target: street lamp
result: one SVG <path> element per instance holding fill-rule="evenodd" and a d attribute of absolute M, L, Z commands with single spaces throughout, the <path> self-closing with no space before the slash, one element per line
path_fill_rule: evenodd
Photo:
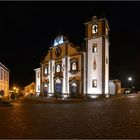
<path fill-rule="evenodd" d="M 132 77 L 128 77 L 128 81 L 131 81 L 132 85 L 132 91 L 134 87 L 133 85 L 133 81 Z"/>
<path fill-rule="evenodd" d="M 13 90 L 16 90 L 16 87 L 13 87 Z"/>

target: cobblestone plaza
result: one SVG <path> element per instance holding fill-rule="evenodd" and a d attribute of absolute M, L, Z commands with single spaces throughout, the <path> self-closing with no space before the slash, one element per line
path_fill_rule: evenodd
<path fill-rule="evenodd" d="M 58 103 L 52 104 L 39 101 L 27 100 L 18 101 L 13 103 L 13 107 L 0 107 L 0 139 L 6 138 L 23 139 L 39 139 L 43 138 L 48 139 L 92 139 L 105 138 L 105 139 L 112 138 L 110 139 L 118 138 L 116 139 L 140 138 L 140 94 L 129 94 L 131 95 L 117 97 L 113 98 L 105 99 L 90 101 L 85 101 L 70 103 Z"/>

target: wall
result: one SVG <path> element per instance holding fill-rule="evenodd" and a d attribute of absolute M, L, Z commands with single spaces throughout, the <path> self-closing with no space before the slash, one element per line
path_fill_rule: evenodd
<path fill-rule="evenodd" d="M 4 90 L 4 97 L 8 97 L 9 95 L 9 71 L 1 62 L 0 65 L 0 91 L 3 90 Z"/>

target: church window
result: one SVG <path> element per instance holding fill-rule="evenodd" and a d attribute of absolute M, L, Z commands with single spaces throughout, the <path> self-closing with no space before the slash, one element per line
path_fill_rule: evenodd
<path fill-rule="evenodd" d="M 72 59 L 71 63 L 71 67 L 70 70 L 71 68 L 71 73 L 77 73 L 78 71 L 78 60 L 74 60 L 74 62 Z"/>
<path fill-rule="evenodd" d="M 94 34 L 98 32 L 98 25 L 96 24 L 92 26 L 92 33 Z"/>
<path fill-rule="evenodd" d="M 93 47 L 92 52 L 95 53 L 97 52 L 97 43 L 96 43 L 92 45 L 94 46 Z"/>
<path fill-rule="evenodd" d="M 72 70 L 77 70 L 77 67 L 76 62 L 73 62 L 72 65 Z"/>
<path fill-rule="evenodd" d="M 57 73 L 61 72 L 61 67 L 59 63 L 57 66 L 56 64 L 56 71 Z"/>
<path fill-rule="evenodd" d="M 47 75 L 48 73 L 48 66 L 45 66 L 44 69 L 44 75 Z"/>
<path fill-rule="evenodd" d="M 92 82 L 92 87 L 96 88 L 97 86 L 97 80 L 95 78 Z"/>

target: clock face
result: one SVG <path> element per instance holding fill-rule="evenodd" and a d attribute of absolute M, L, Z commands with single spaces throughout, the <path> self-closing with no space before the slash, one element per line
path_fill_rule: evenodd
<path fill-rule="evenodd" d="M 98 26 L 99 25 L 95 24 L 92 26 L 92 33 L 94 34 L 98 32 Z"/>
<path fill-rule="evenodd" d="M 61 52 L 61 49 L 58 47 L 57 46 L 55 53 L 57 57 L 60 56 Z"/>

